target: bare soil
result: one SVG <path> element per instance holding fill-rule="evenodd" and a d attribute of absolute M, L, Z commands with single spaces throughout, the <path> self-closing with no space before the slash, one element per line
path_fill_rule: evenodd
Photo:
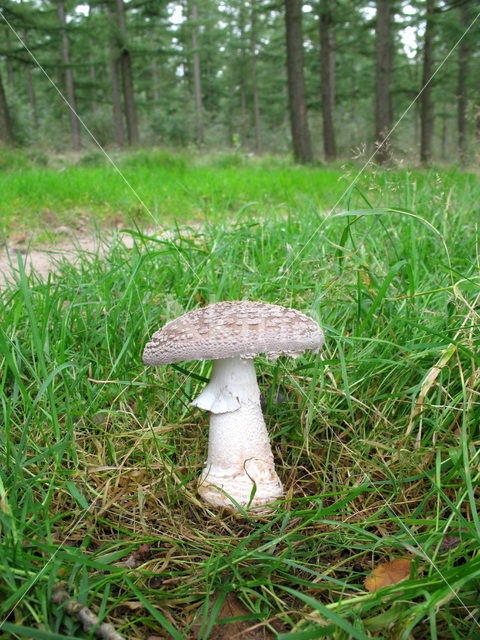
<path fill-rule="evenodd" d="M 114 231 L 106 232 L 100 236 L 88 230 L 75 231 L 67 227 L 60 227 L 53 230 L 53 234 L 59 239 L 54 243 L 32 247 L 29 236 L 25 234 L 18 235 L 7 241 L 5 245 L 0 248 L 0 287 L 4 287 L 7 282 L 13 282 L 18 271 L 18 261 L 20 256 L 27 274 L 33 271 L 44 280 L 51 272 L 57 271 L 57 265 L 65 259 L 74 264 L 82 253 L 86 252 L 102 256 L 106 245 L 112 239 Z M 130 234 L 122 234 L 122 241 L 127 248 L 132 248 L 134 240 Z M 147 233 L 154 233 L 150 229 Z"/>

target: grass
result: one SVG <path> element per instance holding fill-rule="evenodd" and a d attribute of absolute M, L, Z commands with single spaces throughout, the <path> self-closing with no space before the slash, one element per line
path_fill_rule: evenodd
<path fill-rule="evenodd" d="M 166 224 L 175 221 L 199 221 L 237 213 L 241 207 L 247 208 L 258 215 L 281 211 L 285 212 L 307 204 L 324 209 L 339 197 L 344 187 L 339 181 L 343 173 L 338 167 L 326 170 L 298 170 L 287 162 L 276 159 L 251 159 L 236 155 L 220 155 L 206 161 L 201 157 L 189 157 L 171 153 L 138 151 L 127 155 L 111 154 L 122 176 L 110 164 L 104 155 L 98 152 L 88 154 L 82 157 L 50 160 L 24 157 L 18 152 L 0 162 L 0 191 L 2 195 L 2 216 L 0 229 L 5 237 L 26 230 L 43 240 L 42 231 L 47 224 L 50 228 L 67 224 L 77 228 L 92 224 L 129 223 L 134 217 L 141 225 Z"/>
<path fill-rule="evenodd" d="M 252 615 L 282 640 L 317 638 L 480 638 L 479 475 L 479 268 L 473 219 L 479 190 L 471 176 L 454 172 L 438 173 L 379 172 L 363 177 L 360 188 L 349 192 L 336 215 L 323 214 L 320 196 L 311 189 L 323 170 L 241 166 L 219 170 L 225 158 L 192 168 L 168 170 L 172 200 L 182 202 L 184 190 L 176 172 L 188 170 L 197 203 L 201 182 L 211 209 L 202 226 L 176 227 L 172 239 L 153 237 L 131 225 L 110 239 L 104 260 L 85 254 L 77 265 L 61 264 L 58 275 L 46 282 L 20 272 L 16 282 L 1 289 L 0 358 L 0 537 L 0 638 L 88 638 L 77 623 L 50 601 L 53 584 L 65 580 L 71 593 L 129 638 L 194 638 L 193 625 L 202 619 L 205 639 L 219 608 L 209 611 L 215 594 L 234 593 Z M 209 363 L 191 363 L 145 370 L 140 356 L 147 337 L 167 320 L 207 302 L 244 298 L 293 306 L 317 317 L 328 337 L 322 355 L 272 362 L 259 357 L 257 369 L 261 389 L 282 383 L 291 393 L 289 402 L 270 407 L 266 417 L 278 470 L 288 492 L 270 518 L 218 513 L 199 501 L 194 488 L 206 451 L 208 416 L 189 405 L 209 375 Z M 412 579 L 372 594 L 363 589 L 364 576 L 381 562 L 405 555 L 413 559 Z M 124 560 L 143 543 L 152 545 L 142 566 L 130 570 Z M 262 202 L 274 204 L 263 217 L 247 203 L 262 184 Z M 136 238 L 132 250 L 121 242 L 125 233 Z"/>

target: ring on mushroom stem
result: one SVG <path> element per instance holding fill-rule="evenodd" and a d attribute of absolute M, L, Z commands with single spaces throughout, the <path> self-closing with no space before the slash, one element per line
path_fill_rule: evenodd
<path fill-rule="evenodd" d="M 274 358 L 284 354 L 295 357 L 308 350 L 318 352 L 324 341 L 324 335 L 317 322 L 299 311 L 277 305 L 246 301 L 228 301 L 213 304 L 191 311 L 168 323 L 155 333 L 145 347 L 142 361 L 149 366 L 196 360 L 213 360 L 211 380 L 191 405 L 210 411 L 210 427 L 207 460 L 199 482 L 198 490 L 203 499 L 211 505 L 236 510 L 235 502 L 243 508 L 259 508 L 283 496 L 283 486 L 275 470 L 273 457 L 260 403 L 260 393 L 256 378 L 253 358 L 261 353 Z"/>

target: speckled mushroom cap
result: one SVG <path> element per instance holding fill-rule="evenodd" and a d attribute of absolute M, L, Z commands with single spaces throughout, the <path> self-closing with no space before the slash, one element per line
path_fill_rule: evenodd
<path fill-rule="evenodd" d="M 160 365 L 177 362 L 199 360 L 212 360 L 238 356 L 249 358 L 261 353 L 274 357 L 284 354 L 296 356 L 307 350 L 317 352 L 324 342 L 324 335 L 317 322 L 299 311 L 278 305 L 247 301 L 227 301 L 213 304 L 189 312 L 167 323 L 155 333 L 145 347 L 143 354 L 143 363 L 150 365 Z"/>

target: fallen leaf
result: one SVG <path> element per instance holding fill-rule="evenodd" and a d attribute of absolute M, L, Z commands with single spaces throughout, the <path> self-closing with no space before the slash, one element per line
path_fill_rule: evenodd
<path fill-rule="evenodd" d="M 251 613 L 233 593 L 228 592 L 218 614 L 214 625 L 208 636 L 209 640 L 272 640 L 276 636 L 265 627 L 263 623 L 251 617 Z M 194 640 L 200 640 L 203 636 L 203 632 L 209 621 L 204 622 L 202 630 L 202 621 L 195 623 L 192 629 Z M 221 620 L 231 618 L 241 617 L 246 618 L 248 616 L 249 620 L 235 620 L 231 622 L 221 623 Z M 277 621 L 274 626 L 278 633 L 285 631 Z M 213 600 L 215 601 L 219 596 Z"/>
<path fill-rule="evenodd" d="M 370 592 L 376 591 L 384 587 L 396 584 L 410 577 L 411 567 L 411 560 L 407 558 L 397 558 L 397 559 L 378 565 L 365 579 L 365 588 Z"/>
<path fill-rule="evenodd" d="M 150 544 L 146 543 L 140 546 L 137 551 L 133 552 L 125 561 L 125 566 L 131 569 L 135 569 L 136 568 L 145 562 L 148 557 L 150 550 Z"/>
<path fill-rule="evenodd" d="M 461 539 L 457 536 L 453 536 L 447 535 L 443 537 L 443 538 L 437 550 L 441 553 L 451 550 L 459 546 Z"/>
<path fill-rule="evenodd" d="M 452 535 L 444 535 L 441 542 L 438 547 L 438 552 L 442 553 L 453 549 L 459 546 L 462 541 L 461 537 Z M 468 529 L 463 526 L 460 530 L 461 533 L 467 533 Z"/>

